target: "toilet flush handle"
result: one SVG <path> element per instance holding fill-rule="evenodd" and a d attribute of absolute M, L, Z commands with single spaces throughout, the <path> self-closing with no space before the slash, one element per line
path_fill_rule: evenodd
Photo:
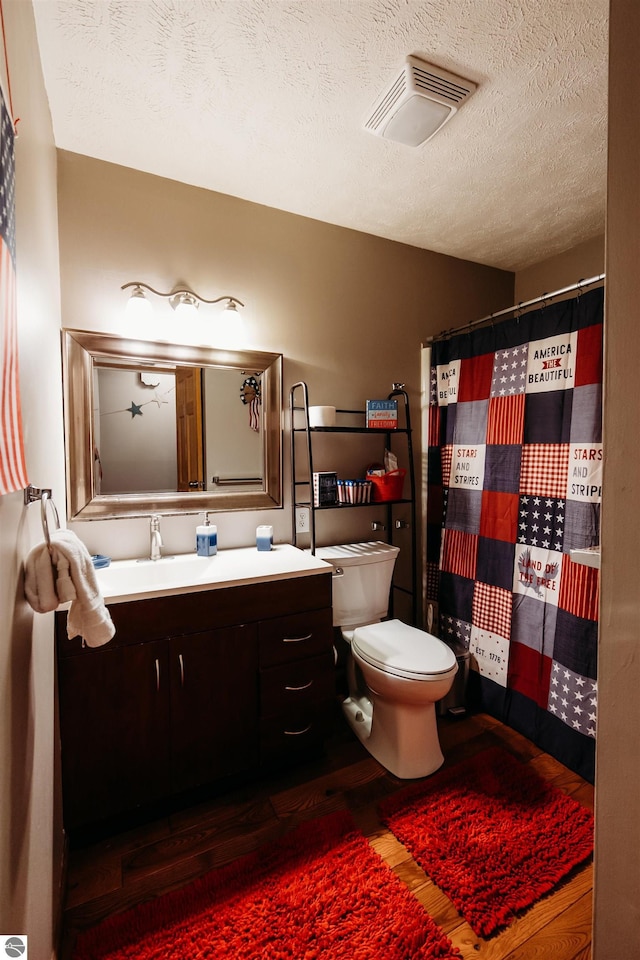
<path fill-rule="evenodd" d="M 345 576 L 344 575 L 344 571 L 342 567 L 336 567 L 333 569 L 332 576 L 333 578 L 337 578 Z"/>

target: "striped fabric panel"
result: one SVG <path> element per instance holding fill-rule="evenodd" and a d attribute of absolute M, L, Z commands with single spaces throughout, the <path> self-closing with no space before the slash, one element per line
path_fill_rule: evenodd
<path fill-rule="evenodd" d="M 24 451 L 18 377 L 18 365 L 16 315 L 16 294 L 15 273 L 9 249 L 2 239 L 0 243 L 0 322 L 2 333 L 0 341 L 0 366 L 1 376 L 0 409 L 0 495 L 26 487 L 28 483 Z"/>
<path fill-rule="evenodd" d="M 490 398 L 489 405 L 486 443 L 490 444 L 503 445 L 513 444 L 518 445 L 522 443 L 524 430 L 525 393 L 519 395 Z"/>
<path fill-rule="evenodd" d="M 478 537 L 475 535 L 456 530 L 446 529 L 443 533 L 441 567 L 443 571 L 450 572 L 471 579 L 475 579 Z"/>
<path fill-rule="evenodd" d="M 582 564 L 573 562 L 568 554 L 563 554 L 562 571 L 559 599 L 559 606 L 577 617 L 597 621 L 599 614 L 599 570 Z"/>
<path fill-rule="evenodd" d="M 0 90 L 0 122 L 1 126 L 0 149 L 0 496 L 28 486 L 24 451 L 18 371 L 15 262 L 15 186 L 14 131 L 13 122 L 7 110 L 3 95 Z"/>
<path fill-rule="evenodd" d="M 428 412 L 428 446 L 439 446 L 440 442 L 440 411 L 439 407 L 435 405 L 430 405 Z"/>

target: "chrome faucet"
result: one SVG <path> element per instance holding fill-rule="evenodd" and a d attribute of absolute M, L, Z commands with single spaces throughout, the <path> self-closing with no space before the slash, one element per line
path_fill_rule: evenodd
<path fill-rule="evenodd" d="M 150 560 L 155 561 L 160 559 L 162 555 L 161 550 L 163 543 L 160 531 L 160 515 L 152 515 L 150 519 Z"/>

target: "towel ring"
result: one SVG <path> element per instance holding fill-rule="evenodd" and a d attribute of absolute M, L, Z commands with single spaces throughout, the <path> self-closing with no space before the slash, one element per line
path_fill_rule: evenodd
<path fill-rule="evenodd" d="M 46 543 L 49 548 L 51 547 L 51 540 L 48 521 L 47 508 L 47 504 L 50 503 L 53 509 L 55 520 L 55 530 L 60 529 L 60 524 L 58 512 L 55 504 L 51 497 L 50 491 L 42 491 L 41 502 L 41 517 L 43 530 Z"/>
<path fill-rule="evenodd" d="M 50 488 L 40 488 L 30 485 L 24 491 L 24 503 L 27 505 L 38 500 L 41 502 L 41 519 L 43 531 L 47 547 L 51 548 L 51 540 L 48 520 L 47 507 L 47 503 L 50 503 L 53 509 L 56 524 L 55 529 L 60 529 L 60 523 L 58 511 L 54 501 L 53 501 Z"/>

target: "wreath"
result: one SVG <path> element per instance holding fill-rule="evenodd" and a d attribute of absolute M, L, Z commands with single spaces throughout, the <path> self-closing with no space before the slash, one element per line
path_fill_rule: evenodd
<path fill-rule="evenodd" d="M 260 401 L 261 391 L 261 387 L 259 382 L 255 376 L 248 376 L 243 382 L 240 391 L 241 400 L 243 404 L 250 404 L 255 400 Z"/>
<path fill-rule="evenodd" d="M 261 401 L 261 384 L 255 376 L 249 376 L 244 380 L 240 389 L 240 395 L 242 403 L 250 406 L 250 411 L 249 424 L 252 430 L 258 432 L 260 428 L 260 424 L 259 409 Z"/>

